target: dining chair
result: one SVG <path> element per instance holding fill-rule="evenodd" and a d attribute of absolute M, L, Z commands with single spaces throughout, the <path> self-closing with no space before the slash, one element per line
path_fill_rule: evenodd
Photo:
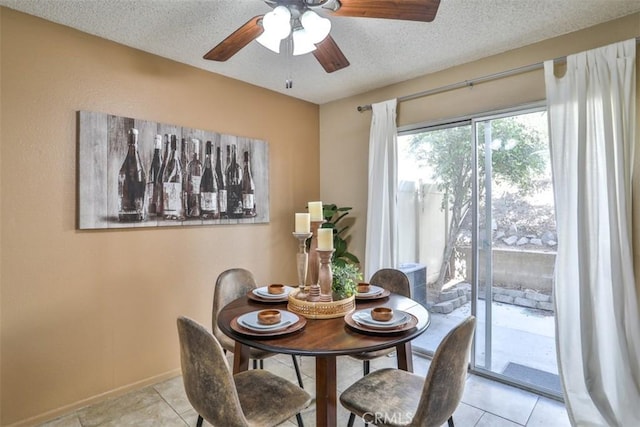
<path fill-rule="evenodd" d="M 454 427 L 452 415 L 460 402 L 464 389 L 471 346 L 476 320 L 474 316 L 470 316 L 449 332 L 438 346 L 430 365 L 426 378 L 403 370 L 388 368 L 377 370 L 355 382 L 340 395 L 340 402 L 351 414 L 347 426 L 352 427 L 356 414 L 368 422 L 380 426 L 398 427 L 403 426 L 439 427 L 447 420 L 449 427 Z"/>
<path fill-rule="evenodd" d="M 399 270 L 388 268 L 377 270 L 371 277 L 369 282 L 373 285 L 378 286 L 400 295 L 411 298 L 411 287 L 410 282 L 406 274 Z M 363 375 L 369 374 L 370 370 L 370 361 L 377 358 L 387 355 L 395 351 L 395 347 L 371 352 L 367 352 L 351 355 L 351 357 L 363 361 Z"/>
<path fill-rule="evenodd" d="M 259 427 L 275 426 L 296 415 L 298 424 L 302 427 L 300 412 L 311 403 L 311 396 L 301 388 L 285 379 L 262 369 L 243 371 L 233 376 L 221 345 L 213 335 L 194 320 L 180 316 L 177 321 L 180 349 L 181 366 L 183 381 L 187 397 L 192 406 L 199 415 L 197 427 L 201 427 L 203 418 L 214 427 L 228 427 L 232 426 Z"/>
<path fill-rule="evenodd" d="M 223 333 L 219 328 L 217 324 L 217 320 L 218 314 L 223 307 L 234 300 L 243 296 L 257 287 L 253 274 L 248 270 L 240 268 L 234 268 L 222 272 L 217 278 L 213 298 L 212 321 L 212 328 L 213 334 L 218 340 L 226 351 L 233 352 L 235 347 L 235 341 Z M 260 361 L 260 367 L 263 368 L 263 359 L 276 355 L 273 353 L 254 348 L 250 348 L 250 358 L 254 361 L 253 367 L 257 368 L 256 361 Z M 302 377 L 296 355 L 291 355 L 299 386 L 304 388 Z"/>

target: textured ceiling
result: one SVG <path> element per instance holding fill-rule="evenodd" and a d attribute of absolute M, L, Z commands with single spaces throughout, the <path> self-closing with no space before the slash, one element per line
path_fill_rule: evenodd
<path fill-rule="evenodd" d="M 237 79 L 305 100 L 320 104 L 391 84 L 574 31 L 640 11 L 640 0 L 442 0 L 435 21 L 428 23 L 362 18 L 331 17 L 332 27 L 331 34 L 351 63 L 349 67 L 331 74 L 326 73 L 311 54 L 295 57 L 272 53 L 254 41 L 225 63 L 202 60 L 205 53 L 251 17 L 265 13 L 271 10 L 262 0 L 0 0 L 2 5 L 167 58 Z M 290 76 L 293 80 L 293 89 L 285 89 L 285 80 Z"/>

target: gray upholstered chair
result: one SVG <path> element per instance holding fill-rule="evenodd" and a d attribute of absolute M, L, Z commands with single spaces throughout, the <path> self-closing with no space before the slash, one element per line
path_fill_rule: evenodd
<path fill-rule="evenodd" d="M 296 415 L 300 426 L 302 421 L 299 412 L 310 404 L 311 398 L 309 394 L 299 387 L 285 379 L 264 370 L 250 370 L 232 375 L 221 345 L 212 334 L 199 324 L 187 317 L 179 317 L 177 322 L 180 345 L 181 366 L 185 390 L 189 401 L 198 414 L 214 427 L 249 426 L 262 427 L 275 426 Z M 198 427 L 202 425 L 202 419 L 198 419 Z"/>
<path fill-rule="evenodd" d="M 452 415 L 460 401 L 464 390 L 471 345 L 476 322 L 475 317 L 471 316 L 457 326 L 446 335 L 438 347 L 432 360 L 426 379 L 418 375 L 397 369 L 388 368 L 375 371 L 359 380 L 344 391 L 340 397 L 341 404 L 351 412 L 348 426 L 352 426 L 357 414 L 366 421 L 381 426 L 410 426 L 439 427 L 447 420 L 450 427 L 454 427 Z"/>
<path fill-rule="evenodd" d="M 223 333 L 219 328 L 217 324 L 217 320 L 218 314 L 223 307 L 234 300 L 243 296 L 257 287 L 253 274 L 249 270 L 238 268 L 234 268 L 222 272 L 217 278 L 213 298 L 212 321 L 212 330 L 214 335 L 218 340 L 226 351 L 234 352 L 235 341 Z M 250 348 L 250 357 L 254 362 L 254 369 L 256 366 L 256 361 L 259 360 L 261 369 L 263 366 L 262 360 L 275 354 L 254 348 Z M 299 385 L 303 388 L 303 382 L 299 366 L 295 355 L 292 355 L 293 363 Z"/>
<path fill-rule="evenodd" d="M 411 298 L 411 289 L 409 279 L 401 270 L 386 268 L 376 271 L 372 276 L 369 282 L 373 285 L 379 286 L 392 292 L 406 297 Z M 396 349 L 392 347 L 387 349 L 357 354 L 350 356 L 363 361 L 363 374 L 366 375 L 370 372 L 370 361 L 376 358 L 384 356 L 391 353 Z"/>

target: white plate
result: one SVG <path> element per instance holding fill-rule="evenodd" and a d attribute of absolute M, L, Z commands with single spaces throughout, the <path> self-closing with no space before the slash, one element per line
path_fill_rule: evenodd
<path fill-rule="evenodd" d="M 390 321 L 380 321 L 376 320 L 371 317 L 370 309 L 365 309 L 353 313 L 352 318 L 358 323 L 368 326 L 383 327 L 394 328 L 403 324 L 407 322 L 409 318 L 406 313 L 398 310 L 394 310 L 393 316 Z"/>
<path fill-rule="evenodd" d="M 368 292 L 359 292 L 358 291 L 357 296 L 371 296 L 382 293 L 384 289 L 380 287 L 374 285 L 370 285 L 370 288 Z"/>
<path fill-rule="evenodd" d="M 298 321 L 299 317 L 294 313 L 284 310 L 278 310 L 281 314 L 281 321 L 278 323 L 270 325 L 264 325 L 259 323 L 257 319 L 257 313 L 260 311 L 249 312 L 238 317 L 237 322 L 242 326 L 255 331 L 268 331 L 277 330 L 291 325 Z"/>
<path fill-rule="evenodd" d="M 288 295 L 293 288 L 288 286 L 284 286 L 284 292 L 281 294 L 269 294 L 268 289 L 265 285 L 264 287 L 253 289 L 252 292 L 256 295 L 262 298 L 271 299 L 286 299 Z"/>

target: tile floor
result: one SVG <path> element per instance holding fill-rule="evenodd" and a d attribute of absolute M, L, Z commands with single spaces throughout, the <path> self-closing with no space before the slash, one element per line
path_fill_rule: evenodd
<path fill-rule="evenodd" d="M 40 425 L 45 427 L 168 426 L 196 426 L 197 415 L 188 402 L 183 387 L 180 376 L 85 408 Z M 570 426 L 563 404 L 547 398 L 470 374 L 467 381 L 462 401 L 454 414 L 455 427 L 561 427 Z M 339 357 L 338 362 L 338 392 L 342 391 L 362 375 L 362 363 L 348 357 Z M 265 368 L 296 383 L 290 356 L 278 355 L 265 361 Z M 315 371 L 314 358 L 304 358 L 300 359 L 305 387 L 313 396 L 315 388 Z M 414 355 L 414 372 L 425 376 L 429 365 L 429 359 Z M 397 366 L 395 357 L 384 357 L 372 361 L 372 369 Z M 302 414 L 305 426 L 315 427 L 315 413 L 313 404 Z M 349 414 L 339 405 L 338 414 L 338 425 L 346 426 Z M 295 417 L 281 425 L 285 427 L 292 427 L 297 425 Z M 363 426 L 362 420 L 358 419 L 355 426 Z"/>

